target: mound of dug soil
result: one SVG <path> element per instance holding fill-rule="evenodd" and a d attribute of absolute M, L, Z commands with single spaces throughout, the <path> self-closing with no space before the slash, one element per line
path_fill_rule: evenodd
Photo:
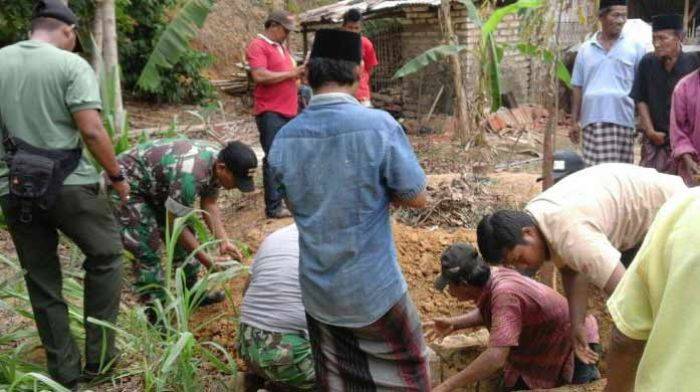
<path fill-rule="evenodd" d="M 440 229 L 427 229 L 415 228 L 398 223 L 394 228 L 394 236 L 401 266 L 408 285 L 410 294 L 424 321 L 437 317 L 446 316 L 462 313 L 474 307 L 472 303 L 460 302 L 450 296 L 445 292 L 439 292 L 432 287 L 440 271 L 439 257 L 447 246 L 457 242 L 464 242 L 475 243 L 476 237 L 474 231 L 465 229 L 448 230 Z"/>

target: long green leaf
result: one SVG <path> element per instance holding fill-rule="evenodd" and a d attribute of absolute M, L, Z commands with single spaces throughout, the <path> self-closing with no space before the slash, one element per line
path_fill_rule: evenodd
<path fill-rule="evenodd" d="M 510 14 L 516 13 L 524 9 L 533 8 L 538 8 L 542 6 L 542 0 L 518 0 L 517 2 L 503 7 L 497 8 L 483 25 L 482 30 L 482 35 L 484 38 L 495 31 L 498 25 L 504 17 Z"/>
<path fill-rule="evenodd" d="M 464 45 L 439 45 L 428 50 L 416 57 L 410 60 L 395 73 L 393 77 L 395 79 L 401 78 L 417 72 L 429 65 L 451 55 L 456 55 L 463 51 L 467 50 L 468 47 Z"/>
<path fill-rule="evenodd" d="M 137 82 L 138 86 L 146 91 L 155 92 L 160 88 L 161 82 L 160 69 L 170 69 L 175 65 L 182 55 L 188 49 L 190 40 L 197 35 L 198 30 L 202 28 L 207 17 L 214 5 L 214 0 L 187 0 L 182 7 L 160 36 Z"/>
<path fill-rule="evenodd" d="M 172 369 L 173 365 L 181 354 L 188 351 L 192 346 L 194 344 L 195 340 L 193 336 L 190 332 L 182 332 L 177 342 L 173 345 L 168 348 L 166 357 L 161 368 L 161 372 L 165 374 L 169 373 Z"/>
<path fill-rule="evenodd" d="M 482 28 L 483 24 L 483 21 L 481 17 L 478 9 L 475 5 L 472 0 L 457 0 L 467 8 L 469 18 L 477 27 Z"/>
<path fill-rule="evenodd" d="M 500 68 L 500 61 L 503 53 L 496 44 L 492 34 L 488 34 L 486 37 L 486 41 L 489 60 L 486 65 L 488 69 L 490 87 L 491 101 L 491 107 L 493 113 L 501 107 L 501 97 L 502 91 L 500 75 L 501 75 Z"/>

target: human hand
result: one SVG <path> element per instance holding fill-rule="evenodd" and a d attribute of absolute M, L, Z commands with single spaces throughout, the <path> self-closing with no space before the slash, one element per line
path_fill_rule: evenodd
<path fill-rule="evenodd" d="M 123 181 L 112 182 L 110 185 L 112 189 L 116 192 L 121 200 L 120 206 L 124 206 L 129 200 L 130 186 L 126 180 L 121 180 Z"/>
<path fill-rule="evenodd" d="M 666 139 L 667 135 L 665 133 L 652 130 L 645 132 L 646 137 L 654 144 L 657 145 L 663 145 L 666 143 Z"/>
<path fill-rule="evenodd" d="M 580 126 L 576 121 L 569 131 L 569 137 L 572 143 L 577 144 L 580 142 L 581 127 Z"/>
<path fill-rule="evenodd" d="M 306 64 L 303 64 L 303 65 L 296 67 L 293 72 L 294 78 L 300 79 L 304 77 L 306 73 Z"/>
<path fill-rule="evenodd" d="M 426 331 L 425 337 L 427 341 L 432 341 L 436 340 L 441 339 L 455 331 L 455 328 L 451 318 L 438 318 L 424 324 L 423 326 Z"/>
<path fill-rule="evenodd" d="M 244 257 L 241 251 L 234 244 L 227 240 L 224 240 L 219 243 L 219 252 L 222 256 L 227 255 L 232 257 L 236 260 L 240 262 L 244 261 Z"/>
<path fill-rule="evenodd" d="M 599 357 L 597 353 L 590 348 L 588 344 L 587 332 L 584 324 L 574 327 L 572 333 L 572 342 L 576 357 L 585 364 L 594 364 L 598 361 Z"/>

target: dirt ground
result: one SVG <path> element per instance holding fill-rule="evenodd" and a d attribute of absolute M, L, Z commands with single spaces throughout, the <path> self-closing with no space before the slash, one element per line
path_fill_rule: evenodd
<path fill-rule="evenodd" d="M 461 314 L 473 308 L 475 304 L 468 302 L 459 302 L 445 293 L 436 291 L 433 287 L 433 283 L 439 272 L 439 256 L 446 247 L 457 242 L 467 242 L 476 245 L 476 235 L 473 227 L 414 227 L 397 222 L 393 226 L 394 237 L 402 270 L 409 287 L 409 292 L 425 322 L 437 317 Z M 255 250 L 266 235 L 281 227 L 292 223 L 292 219 L 272 220 L 264 219 L 262 191 L 224 202 L 227 229 L 229 233 Z M 237 310 L 240 306 L 245 277 L 230 282 L 229 288 L 233 301 L 200 310 L 192 325 L 206 324 L 206 320 L 225 314 L 226 316 L 215 323 L 207 325 L 196 333 L 199 339 L 215 341 L 230 350 L 234 350 Z M 485 187 L 490 195 L 508 194 L 510 205 L 521 206 L 540 191 L 540 185 L 536 182 L 537 174 L 522 172 L 502 172 L 489 175 L 489 180 Z M 599 319 L 603 343 L 609 341 L 610 319 L 604 309 L 603 297 L 597 289 L 591 288 L 594 294 L 590 302 L 591 312 Z M 439 188 L 441 184 L 449 183 L 461 175 L 455 174 L 429 176 L 430 187 Z M 604 382 L 585 386 L 570 386 L 557 391 L 602 391 Z M 483 199 L 475 208 L 485 210 L 489 208 L 487 199 Z M 444 371 L 446 376 L 452 374 L 457 370 L 452 367 Z M 393 211 L 394 218 L 400 217 L 401 211 Z M 472 352 L 471 359 L 482 349 Z M 605 371 L 604 358 L 601 370 Z M 489 390 L 485 384 L 481 390 Z"/>
<path fill-rule="evenodd" d="M 472 303 L 459 302 L 432 287 L 439 270 L 439 256 L 447 246 L 456 242 L 475 242 L 475 225 L 483 214 L 498 208 L 519 208 L 540 191 L 540 184 L 537 180 L 540 162 L 521 164 L 534 158 L 526 154 L 505 153 L 501 151 L 522 143 L 524 149 L 540 149 L 538 131 L 530 131 L 523 135 L 488 135 L 491 148 L 466 149 L 455 144 L 449 134 L 410 135 L 411 141 L 422 164 L 429 177 L 430 207 L 420 215 L 414 215 L 404 210 L 393 210 L 393 231 L 400 262 L 412 298 L 425 322 L 435 317 L 460 314 L 472 308 Z M 292 219 L 270 220 L 265 218 L 262 190 L 253 193 L 223 192 L 220 204 L 229 235 L 255 251 L 265 236 L 279 228 L 292 223 Z M 245 276 L 230 282 L 227 287 L 231 300 L 198 311 L 192 322 L 192 328 L 199 339 L 219 343 L 231 352 L 235 352 L 237 313 L 241 303 Z M 186 113 L 187 109 L 201 112 L 201 108 L 127 103 L 133 129 L 167 130 L 174 118 L 179 126 L 188 125 L 188 134 L 193 137 L 210 137 L 197 128 L 202 122 L 197 117 Z M 223 111 L 213 110 L 206 115 L 220 138 L 237 139 L 252 144 L 259 150 L 257 130 L 250 114 L 240 108 L 243 104 L 238 99 L 224 99 L 222 103 Z M 590 304 L 591 312 L 599 319 L 602 343 L 607 344 L 611 327 L 610 319 L 605 310 L 603 296 L 594 288 Z M 0 308 L 0 332 L 23 321 Z M 563 391 L 602 391 L 604 382 L 587 386 L 556 389 Z M 0 233 L 0 247 L 4 254 L 15 254 L 6 233 Z M 487 173 L 472 173 L 474 165 L 487 167 Z M 566 129 L 562 126 L 557 135 L 558 140 L 565 141 Z M 256 183 L 262 184 L 260 169 L 256 176 Z M 5 277 L 0 266 L 0 282 Z M 503 162 L 517 162 L 510 167 Z M 605 372 L 605 355 L 601 369 Z M 211 368 L 213 378 L 217 376 Z"/>

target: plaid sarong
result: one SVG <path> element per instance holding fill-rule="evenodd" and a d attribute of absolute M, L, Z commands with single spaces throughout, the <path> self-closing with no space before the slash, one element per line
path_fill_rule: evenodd
<path fill-rule="evenodd" d="M 430 383 L 426 347 L 423 339 L 421 322 L 415 307 L 406 293 L 383 317 L 364 328 L 347 328 L 328 325 L 320 322 L 307 314 L 307 320 L 316 370 L 317 387 L 321 391 L 366 391 L 389 390 L 412 391 L 430 391 Z"/>
<path fill-rule="evenodd" d="M 634 149 L 635 132 L 634 128 L 630 128 L 610 123 L 593 123 L 583 128 L 583 159 L 588 166 L 604 163 L 612 163 L 616 162 L 625 163 L 634 163 Z"/>

